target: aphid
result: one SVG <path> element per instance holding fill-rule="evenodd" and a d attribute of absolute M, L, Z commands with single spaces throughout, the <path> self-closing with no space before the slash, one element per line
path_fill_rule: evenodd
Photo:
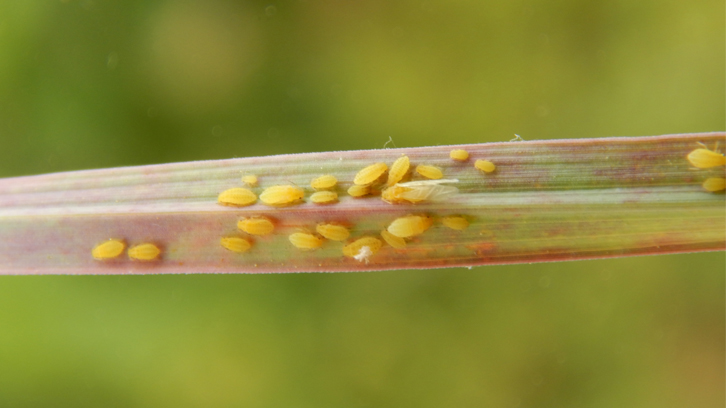
<path fill-rule="evenodd" d="M 712 151 L 705 148 L 698 148 L 689 153 L 687 157 L 688 161 L 694 166 L 702 169 L 715 167 L 720 166 L 724 166 L 726 163 L 726 159 L 724 156 L 724 154 Z"/>
<path fill-rule="evenodd" d="M 458 183 L 457 179 L 442 179 L 440 180 L 434 180 L 418 181 L 403 183 L 399 183 L 391 187 L 386 188 L 382 193 L 382 199 L 389 203 L 402 203 L 406 202 L 413 203 L 418 203 L 424 201 L 443 201 L 458 193 L 457 187 L 441 185 L 445 183 Z"/>
<path fill-rule="evenodd" d="M 383 243 L 377 238 L 369 236 L 365 236 L 350 243 L 343 247 L 343 254 L 348 257 L 354 258 L 360 261 L 367 260 L 372 255 L 376 253 L 382 247 Z M 368 248 L 367 250 L 363 250 L 364 246 Z"/>
<path fill-rule="evenodd" d="M 416 168 L 416 172 L 425 177 L 429 179 L 437 180 L 443 178 L 443 173 L 440 168 L 434 166 L 426 165 L 418 165 Z"/>
<path fill-rule="evenodd" d="M 220 244 L 225 248 L 229 250 L 234 252 L 241 253 L 248 251 L 251 247 L 251 243 L 247 239 L 239 237 L 224 237 L 220 239 Z"/>
<path fill-rule="evenodd" d="M 232 206 L 247 206 L 253 204 L 257 199 L 256 194 L 250 190 L 245 188 L 231 188 L 219 194 L 218 198 L 218 202 L 223 205 Z"/>
<path fill-rule="evenodd" d="M 128 255 L 131 259 L 143 261 L 151 261 L 157 259 L 162 251 L 155 245 L 149 243 L 145 243 L 129 248 Z"/>
<path fill-rule="evenodd" d="M 100 260 L 115 258 L 122 254 L 125 248 L 125 244 L 122 240 L 111 239 L 97 245 L 93 248 L 92 253 L 93 258 Z"/>
<path fill-rule="evenodd" d="M 388 169 L 387 165 L 383 162 L 379 162 L 368 166 L 359 171 L 356 175 L 354 179 L 354 184 L 359 185 L 366 185 L 370 184 L 374 182 L 385 173 Z"/>
<path fill-rule="evenodd" d="M 407 215 L 409 216 L 400 217 L 393 221 L 387 228 L 388 232 L 400 238 L 406 238 L 422 234 L 424 232 L 432 225 L 432 220 L 430 217 L 422 215 Z"/>
<path fill-rule="evenodd" d="M 269 219 L 265 217 L 255 217 L 251 218 L 245 218 L 238 220 L 237 227 L 241 230 L 251 235 L 267 235 L 273 232 L 275 228 L 273 222 Z"/>
<path fill-rule="evenodd" d="M 310 197 L 310 201 L 316 204 L 329 204 L 334 203 L 338 200 L 338 196 L 336 192 L 332 191 L 320 191 L 313 193 Z"/>
<path fill-rule="evenodd" d="M 403 238 L 396 236 L 386 230 L 381 231 L 382 238 L 392 247 L 398 249 L 405 249 L 407 244 Z"/>
<path fill-rule="evenodd" d="M 250 186 L 256 186 L 258 182 L 258 179 L 256 175 L 247 175 L 242 177 L 242 182 Z"/>
<path fill-rule="evenodd" d="M 464 161 L 468 160 L 469 156 L 469 154 L 466 150 L 460 149 L 454 149 L 456 150 L 451 150 L 450 154 L 450 158 L 454 160 L 460 161 Z"/>
<path fill-rule="evenodd" d="M 489 173 L 493 172 L 497 169 L 496 168 L 495 164 L 490 161 L 484 160 L 476 160 L 475 164 L 475 168 L 484 172 Z"/>
<path fill-rule="evenodd" d="M 464 230 L 469 227 L 469 222 L 464 217 L 460 216 L 448 216 L 441 219 L 443 225 L 449 228 L 460 231 Z"/>
<path fill-rule="evenodd" d="M 316 231 L 322 236 L 327 239 L 334 241 L 343 241 L 347 239 L 350 234 L 349 230 L 345 227 L 341 225 L 331 224 L 320 224 L 316 226 Z"/>
<path fill-rule="evenodd" d="M 260 200 L 266 204 L 272 206 L 282 206 L 290 204 L 302 199 L 304 196 L 304 191 L 298 187 L 290 185 L 282 185 L 278 186 L 273 186 L 264 190 L 260 196 Z"/>
<path fill-rule="evenodd" d="M 356 198 L 365 196 L 369 194 L 370 192 L 370 186 L 366 185 L 352 185 L 347 191 L 347 193 L 351 196 Z"/>
<path fill-rule="evenodd" d="M 330 189 L 336 186 L 337 182 L 336 176 L 328 175 L 323 175 L 311 181 L 311 187 L 316 190 L 321 190 Z"/>
<path fill-rule="evenodd" d="M 392 186 L 401 181 L 408 171 L 410 166 L 410 161 L 408 157 L 404 155 L 395 160 L 391 167 L 388 175 L 387 184 L 388 186 Z"/>
<path fill-rule="evenodd" d="M 706 190 L 710 192 L 717 192 L 722 191 L 726 189 L 726 179 L 722 178 L 708 178 L 703 182 L 702 187 Z"/>
<path fill-rule="evenodd" d="M 300 249 L 310 250 L 318 248 L 323 244 L 323 240 L 316 236 L 312 234 L 308 233 L 298 232 L 299 233 L 294 233 L 289 236 L 289 241 L 296 247 Z"/>

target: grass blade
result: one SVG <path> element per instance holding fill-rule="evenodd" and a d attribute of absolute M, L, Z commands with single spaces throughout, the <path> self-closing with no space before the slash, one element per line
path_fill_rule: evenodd
<path fill-rule="evenodd" d="M 726 144 L 726 132 L 648 137 L 512 142 L 469 145 L 303 154 L 94 170 L 5 179 L 0 179 L 0 274 L 229 273 L 356 271 L 555 261 L 726 249 L 726 210 L 723 191 L 724 168 L 718 146 Z M 695 167 L 692 156 L 702 157 Z"/>

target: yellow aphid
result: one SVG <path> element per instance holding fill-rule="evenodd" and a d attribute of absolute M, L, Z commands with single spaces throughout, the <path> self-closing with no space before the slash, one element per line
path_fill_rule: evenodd
<path fill-rule="evenodd" d="M 129 248 L 128 252 L 128 256 L 134 260 L 147 261 L 151 261 L 156 259 L 160 256 L 161 251 L 155 244 L 146 243 Z"/>
<path fill-rule="evenodd" d="M 450 158 L 454 160 L 460 161 L 464 161 L 468 160 L 469 156 L 469 154 L 466 150 L 460 149 L 455 149 L 450 152 Z"/>
<path fill-rule="evenodd" d="M 327 239 L 334 241 L 343 241 L 347 239 L 350 234 L 349 230 L 345 227 L 341 225 L 331 224 L 320 224 L 316 226 L 316 231 L 322 236 Z"/>
<path fill-rule="evenodd" d="M 310 250 L 318 248 L 323 244 L 323 240 L 313 234 L 307 233 L 297 232 L 299 233 L 294 233 L 289 236 L 289 241 L 296 247 L 300 249 Z"/>
<path fill-rule="evenodd" d="M 495 164 L 490 161 L 484 160 L 476 160 L 475 165 L 477 169 L 487 173 L 495 172 L 496 168 Z"/>
<path fill-rule="evenodd" d="M 270 219 L 263 217 L 255 217 L 251 218 L 244 218 L 238 221 L 237 226 L 239 229 L 251 235 L 267 235 L 273 232 L 275 227 L 273 223 Z"/>
<path fill-rule="evenodd" d="M 368 166 L 359 171 L 356 175 L 354 179 L 354 184 L 359 185 L 366 185 L 370 184 L 374 182 L 380 177 L 388 170 L 388 166 L 384 162 L 380 162 Z"/>
<path fill-rule="evenodd" d="M 715 167 L 720 166 L 724 166 L 726 163 L 726 159 L 722 153 L 718 153 L 704 148 L 700 148 L 694 150 L 688 154 L 687 158 L 690 163 L 694 166 L 702 169 Z"/>
<path fill-rule="evenodd" d="M 421 215 L 410 215 L 398 218 L 389 225 L 387 229 L 391 234 L 401 238 L 405 238 L 414 236 L 424 233 L 432 224 L 432 220 L 430 217 Z"/>
<path fill-rule="evenodd" d="M 368 195 L 370 192 L 370 186 L 366 185 L 352 185 L 347 191 L 348 194 L 353 197 L 362 197 Z"/>
<path fill-rule="evenodd" d="M 382 199 L 389 203 L 418 203 L 424 201 L 443 201 L 458 193 L 458 188 L 451 186 L 446 186 L 441 184 L 448 183 L 458 183 L 457 179 L 443 179 L 441 180 L 435 180 L 417 181 L 397 184 L 387 188 L 382 193 Z"/>
<path fill-rule="evenodd" d="M 311 187 L 316 190 L 321 190 L 330 189 L 336 186 L 337 182 L 336 176 L 328 175 L 323 175 L 311 181 Z"/>
<path fill-rule="evenodd" d="M 429 179 L 437 180 L 443 178 L 443 173 L 440 168 L 434 166 L 426 165 L 420 165 L 416 167 L 416 172 L 425 177 Z"/>
<path fill-rule="evenodd" d="M 304 196 L 304 191 L 298 187 L 290 185 L 282 185 L 280 186 L 275 186 L 265 189 L 260 196 L 260 200 L 264 202 L 265 204 L 273 206 L 281 206 L 290 204 L 302 199 Z"/>
<path fill-rule="evenodd" d="M 242 177 L 242 182 L 250 186 L 256 186 L 258 182 L 258 179 L 256 175 L 247 175 Z"/>
<path fill-rule="evenodd" d="M 247 239 L 239 237 L 224 237 L 220 239 L 220 244 L 225 248 L 231 251 L 241 253 L 248 251 L 251 247 L 251 243 Z"/>
<path fill-rule="evenodd" d="M 338 200 L 338 196 L 336 192 L 332 191 L 320 191 L 313 193 L 310 197 L 310 201 L 316 204 L 330 204 L 335 202 Z"/>
<path fill-rule="evenodd" d="M 395 160 L 391 167 L 388 175 L 387 184 L 388 186 L 392 186 L 401 181 L 407 173 L 409 169 L 410 165 L 410 161 L 408 157 L 404 155 Z"/>
<path fill-rule="evenodd" d="M 381 231 L 381 235 L 388 244 L 394 248 L 399 249 L 405 249 L 407 244 L 403 238 L 396 236 L 386 230 Z"/>
<path fill-rule="evenodd" d="M 343 247 L 343 254 L 348 257 L 354 258 L 360 261 L 368 261 L 369 257 L 379 251 L 383 244 L 382 241 L 374 237 L 366 236 L 356 240 Z"/>
<path fill-rule="evenodd" d="M 465 230 L 469 226 L 469 222 L 464 217 L 460 216 L 448 216 L 441 219 L 443 225 L 449 228 L 460 231 Z"/>
<path fill-rule="evenodd" d="M 234 206 L 247 206 L 253 204 L 257 199 L 256 194 L 250 190 L 245 188 L 231 188 L 219 194 L 218 198 L 218 202 L 223 205 Z"/>
<path fill-rule="evenodd" d="M 111 239 L 98 245 L 93 248 L 92 253 L 93 258 L 100 260 L 115 258 L 122 254 L 125 248 L 125 243 L 120 240 Z"/>
<path fill-rule="evenodd" d="M 707 178 L 702 185 L 704 189 L 710 192 L 717 192 L 722 191 L 726 189 L 726 179 L 722 178 Z"/>

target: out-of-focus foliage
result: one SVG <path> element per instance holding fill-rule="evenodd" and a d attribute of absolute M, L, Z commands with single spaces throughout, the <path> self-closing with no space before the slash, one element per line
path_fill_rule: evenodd
<path fill-rule="evenodd" d="M 0 177 L 88 168 L 311 151 L 383 147 L 390 136 L 398 147 L 509 140 L 515 132 L 529 139 L 638 135 L 723 130 L 726 107 L 724 1 L 322 1 L 252 2 L 200 1 L 0 0 Z M 494 406 L 501 407 L 724 406 L 724 254 L 718 253 L 472 269 L 323 275 L 103 277 L 5 277 L 0 280 L 0 407 L 167 406 L 187 407 Z"/>

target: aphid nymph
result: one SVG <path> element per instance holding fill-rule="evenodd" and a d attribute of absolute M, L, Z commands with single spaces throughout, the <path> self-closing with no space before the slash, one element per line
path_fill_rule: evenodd
<path fill-rule="evenodd" d="M 450 158 L 454 160 L 460 161 L 464 161 L 468 160 L 469 156 L 469 154 L 466 150 L 460 149 L 454 149 L 456 150 L 451 150 L 450 154 Z"/>
<path fill-rule="evenodd" d="M 338 196 L 336 192 L 332 191 L 320 191 L 313 193 L 310 197 L 310 202 L 317 204 L 330 204 L 334 203 L 338 201 Z"/>
<path fill-rule="evenodd" d="M 267 235 L 273 232 L 275 227 L 273 222 L 269 219 L 265 217 L 253 217 L 251 218 L 244 218 L 238 221 L 237 225 L 239 229 L 249 234 L 254 235 Z"/>
<path fill-rule="evenodd" d="M 305 250 L 310 250 L 318 248 L 323 244 L 323 240 L 318 237 L 314 235 L 309 233 L 298 232 L 292 234 L 288 237 L 290 242 L 297 248 Z"/>
<path fill-rule="evenodd" d="M 699 148 L 692 151 L 687 155 L 688 161 L 694 166 L 701 169 L 711 168 L 714 167 L 726 165 L 726 157 L 722 153 L 708 149 L 704 147 L 705 148 Z"/>
<path fill-rule="evenodd" d="M 234 252 L 241 253 L 245 252 L 251 248 L 251 243 L 247 239 L 239 237 L 224 237 L 220 239 L 220 244 L 225 248 L 229 250 Z"/>
<path fill-rule="evenodd" d="M 430 217 L 423 215 L 407 215 L 409 216 L 400 217 L 393 221 L 387 228 L 388 232 L 400 238 L 406 238 L 422 234 L 432 225 L 432 220 Z"/>
<path fill-rule="evenodd" d="M 374 182 L 385 173 L 388 169 L 387 165 L 383 162 L 379 162 L 368 166 L 360 170 L 356 175 L 354 179 L 354 184 L 359 185 L 366 185 L 370 184 Z"/>
<path fill-rule="evenodd" d="M 245 188 L 231 188 L 219 194 L 218 198 L 218 202 L 223 205 L 232 206 L 247 206 L 253 204 L 257 199 L 256 194 L 250 190 Z"/>
<path fill-rule="evenodd" d="M 435 166 L 427 165 L 420 165 L 416 167 L 416 172 L 422 176 L 428 179 L 438 180 L 443 178 L 443 173 L 441 169 Z"/>
<path fill-rule="evenodd" d="M 718 177 L 709 178 L 704 181 L 702 185 L 703 188 L 708 191 L 714 193 L 722 191 L 726 189 L 726 179 Z"/>
<path fill-rule="evenodd" d="M 402 180 L 408 172 L 410 165 L 410 161 L 408 156 L 403 155 L 394 161 L 389 171 L 387 183 L 388 186 L 392 186 L 396 184 Z"/>
<path fill-rule="evenodd" d="M 155 245 L 150 243 L 145 243 L 129 248 L 128 252 L 128 256 L 132 259 L 142 261 L 152 261 L 157 259 L 162 251 Z"/>
<path fill-rule="evenodd" d="M 495 171 L 496 169 L 496 165 L 490 161 L 486 160 L 476 160 L 475 164 L 475 168 L 482 171 L 486 173 L 491 173 Z"/>
<path fill-rule="evenodd" d="M 360 261 L 367 260 L 381 248 L 383 244 L 379 239 L 369 236 L 365 236 L 350 243 L 343 247 L 343 255 L 356 259 Z"/>
<path fill-rule="evenodd" d="M 258 179 L 256 175 L 247 175 L 242 177 L 242 182 L 248 185 L 249 186 L 256 186 L 258 182 Z"/>
<path fill-rule="evenodd" d="M 335 241 L 344 241 L 349 237 L 350 233 L 348 229 L 344 226 L 335 224 L 320 224 L 316 226 L 316 231 L 321 235 L 327 239 Z"/>
<path fill-rule="evenodd" d="M 266 189 L 263 192 L 259 197 L 265 204 L 273 206 L 282 206 L 294 203 L 300 200 L 304 197 L 304 192 L 301 188 L 291 185 L 281 185 L 277 186 L 273 186 Z"/>
<path fill-rule="evenodd" d="M 447 227 L 454 230 L 461 231 L 465 230 L 470 225 L 467 219 L 461 216 L 448 216 L 441 219 L 442 224 Z"/>
<path fill-rule="evenodd" d="M 337 178 L 331 175 L 323 175 L 311 181 L 311 187 L 316 190 L 321 190 L 330 189 L 336 186 L 337 182 Z"/>
<path fill-rule="evenodd" d="M 405 249 L 407 245 L 406 241 L 402 238 L 394 235 L 386 230 L 382 230 L 381 233 L 382 238 L 391 246 L 396 249 Z"/>
<path fill-rule="evenodd" d="M 123 241 L 115 239 L 111 239 L 101 243 L 94 247 L 92 251 L 92 256 L 96 259 L 100 260 L 104 260 L 118 257 L 123 252 L 125 248 L 125 244 Z"/>
<path fill-rule="evenodd" d="M 351 196 L 357 198 L 363 197 L 369 194 L 371 189 L 369 185 L 352 185 L 349 189 L 348 187 L 347 193 Z"/>

